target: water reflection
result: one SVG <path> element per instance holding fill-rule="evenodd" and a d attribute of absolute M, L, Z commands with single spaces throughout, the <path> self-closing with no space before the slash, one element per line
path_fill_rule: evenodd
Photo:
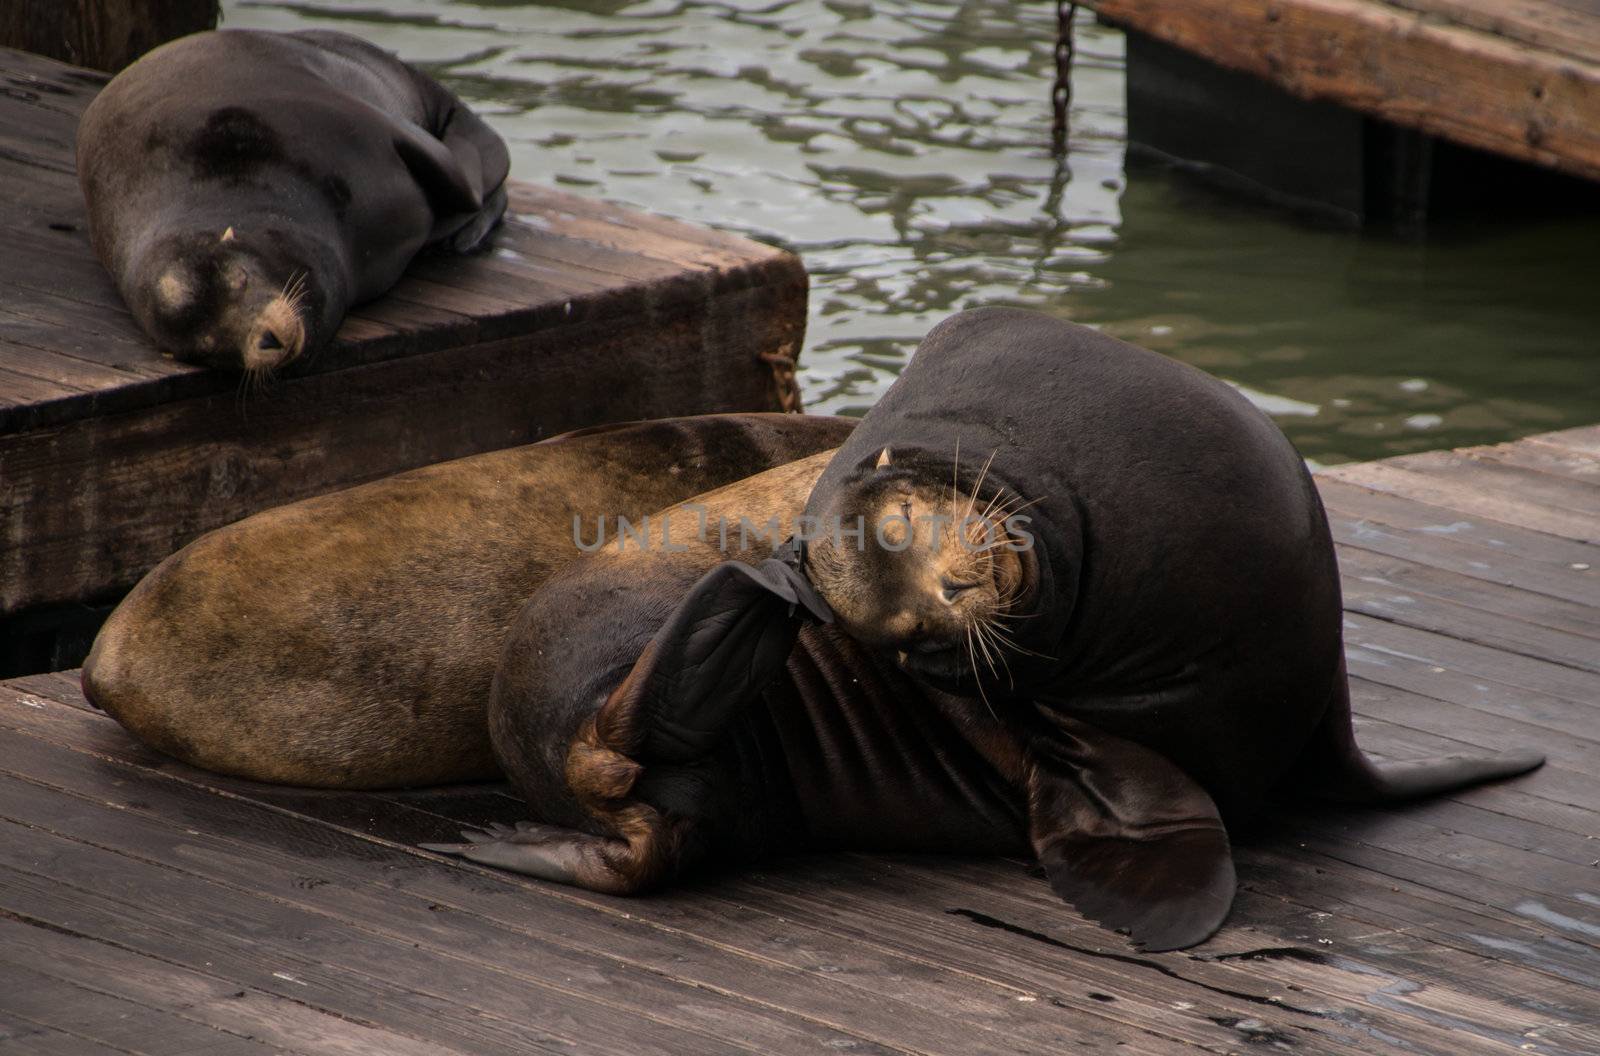
<path fill-rule="evenodd" d="M 1155 171 L 1124 172 L 1122 40 L 1117 32 L 1080 20 L 1069 156 L 1063 163 L 1048 153 L 1053 5 L 1003 2 L 698 2 L 694 0 L 439 3 L 435 0 L 229 0 L 226 26 L 348 28 L 423 64 L 484 111 L 511 142 L 517 176 L 744 233 L 800 251 L 814 279 L 802 381 L 811 410 L 857 413 L 872 405 L 927 328 L 959 307 L 996 302 L 1034 306 L 1093 324 L 1221 374 L 1273 414 L 1309 458 L 1325 462 L 1486 441 L 1600 419 L 1592 258 L 1600 226 L 1468 232 L 1420 246 L 1307 228 L 1221 199 Z"/>

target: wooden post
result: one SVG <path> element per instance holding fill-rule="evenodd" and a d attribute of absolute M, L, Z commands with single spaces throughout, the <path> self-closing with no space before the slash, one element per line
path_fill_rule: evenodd
<path fill-rule="evenodd" d="M 114 74 L 148 51 L 165 42 L 191 33 L 216 27 L 220 14 L 220 0 L 8 0 L 0 6 L 0 45 L 13 47 Z"/>

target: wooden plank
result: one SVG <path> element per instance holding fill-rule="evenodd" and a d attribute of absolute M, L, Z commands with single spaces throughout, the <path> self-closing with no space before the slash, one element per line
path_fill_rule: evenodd
<path fill-rule="evenodd" d="M 1532 552 L 1505 537 L 1510 527 L 1464 516 L 1451 522 L 1449 512 L 1401 498 L 1321 479 L 1318 484 L 1328 508 L 1330 528 L 1341 553 L 1353 549 L 1395 557 L 1420 565 L 1591 607 L 1600 606 L 1600 550 L 1546 536 L 1525 535 L 1550 545 L 1545 553 Z"/>
<path fill-rule="evenodd" d="M 76 62 L 92 68 L 113 72 L 120 70 L 154 47 L 187 34 L 215 27 L 222 11 L 216 0 L 11 0 L 0 13 L 0 43 Z"/>
<path fill-rule="evenodd" d="M 1371 882 L 1346 892 L 1343 880 L 1312 864 L 1330 861 L 1302 851 L 1292 878 L 1279 879 L 1273 865 L 1294 863 L 1246 845 L 1237 849 L 1243 882 L 1230 926 L 1200 950 L 1183 955 L 1128 955 L 1091 937 L 1079 939 L 1068 915 L 1042 882 L 1027 886 L 1008 882 L 997 865 L 963 859 L 929 861 L 894 855 L 887 869 L 875 855 L 871 872 L 861 876 L 830 859 L 807 860 L 798 870 L 785 868 L 788 885 L 825 905 L 833 889 L 851 890 L 872 905 L 898 906 L 931 899 L 965 926 L 958 938 L 988 951 L 989 944 L 1035 950 L 1056 958 L 1084 949 L 1102 960 L 1130 960 L 1204 986 L 1265 995 L 1263 1005 L 1311 1013 L 1323 1031 L 1354 1028 L 1368 1046 L 1377 1038 L 1430 1051 L 1438 1038 L 1437 1005 L 1477 1004 L 1472 1014 L 1453 1024 L 1452 1040 L 1480 1052 L 1503 1051 L 1505 1023 L 1525 1022 L 1551 1027 L 1571 1016 L 1585 1022 L 1595 1000 L 1586 988 L 1521 965 L 1501 965 L 1488 958 L 1408 937 L 1365 907 L 1382 901 L 1368 891 Z M 1280 961 L 1316 964 L 1315 974 L 1286 980 Z M 1427 987 L 1389 992 L 1400 1000 L 1380 1000 L 1398 978 L 1425 978 Z M 1251 961 L 1246 951 L 1272 951 L 1280 956 Z M 1304 900 L 1290 908 L 1279 890 L 1290 891 Z M 1321 1037 L 1302 1038 L 1309 1051 L 1320 1051 Z M 1258 895 L 1258 868 L 1273 895 Z"/>
<path fill-rule="evenodd" d="M 1451 509 L 1457 509 L 1488 519 L 1590 545 L 1600 544 L 1600 519 L 1588 514 L 1542 505 L 1533 505 L 1494 491 L 1486 491 L 1465 482 L 1436 478 L 1431 472 L 1419 472 L 1382 462 L 1333 467 L 1319 472 L 1329 478 Z"/>
<path fill-rule="evenodd" d="M 1475 460 L 1505 465 L 1568 478 L 1593 486 L 1600 486 L 1600 457 L 1576 452 L 1542 441 L 1537 436 L 1496 445 L 1463 449 L 1460 453 Z"/>
<path fill-rule="evenodd" d="M 28 1056 L 106 1056 L 110 1054 L 128 1054 L 130 1050 L 117 1048 L 43 1024 L 28 1020 L 0 1010 L 0 1049 Z"/>
<path fill-rule="evenodd" d="M 33 966 L 51 977 L 90 993 L 89 1000 L 109 998 L 133 1003 L 264 1042 L 277 1051 L 356 1056 L 380 1052 L 397 1056 L 427 1056 L 464 1050 L 446 1050 L 436 1041 L 418 1039 L 314 1009 L 306 1004 L 238 986 L 226 978 L 191 970 L 82 936 L 69 935 L 13 917 L 0 915 L 0 959 Z"/>
<path fill-rule="evenodd" d="M 0 950 L 0 960 L 7 990 L 3 999 L 10 1014 L 38 1023 L 64 1027 L 68 1033 L 91 1042 L 92 1046 L 139 1054 L 243 1056 L 272 1056 L 274 1049 L 260 1042 L 138 1004 L 86 989 L 14 960 L 9 950 Z"/>
<path fill-rule="evenodd" d="M 1591 59 L 1600 53 L 1600 15 L 1592 6 L 1569 5 L 1541 0 L 1385 0 L 1391 5 L 1421 14 L 1444 18 L 1453 23 L 1537 48 L 1553 50 L 1579 59 Z"/>
<path fill-rule="evenodd" d="M 1544 469 L 1517 465 L 1503 455 L 1498 458 L 1479 449 L 1467 449 L 1459 451 L 1436 451 L 1385 460 L 1383 464 L 1430 476 L 1440 481 L 1488 490 L 1512 500 L 1552 509 L 1600 515 L 1600 482 L 1571 474 L 1553 474 Z"/>
<path fill-rule="evenodd" d="M 1591 457 L 1600 458 L 1600 426 L 1586 426 L 1551 433 L 1541 434 L 1536 437 L 1529 438 L 1541 444 L 1556 446 Z"/>
<path fill-rule="evenodd" d="M 1220 64 L 1267 79 L 1302 98 L 1324 99 L 1459 143 L 1600 180 L 1600 66 L 1592 52 L 1583 57 L 1546 51 L 1375 0 L 1190 0 L 1184 3 L 1149 3 L 1142 0 L 1093 0 L 1088 4 L 1101 15 Z"/>
<path fill-rule="evenodd" d="M 1403 662 L 1421 664 L 1444 671 L 1456 671 L 1490 687 L 1489 693 L 1511 698 L 1519 688 L 1581 705 L 1593 705 L 1595 682 L 1593 674 L 1520 654 L 1502 651 L 1471 642 L 1349 612 L 1345 619 L 1345 641 L 1352 671 L 1371 678 L 1364 665 L 1383 667 Z"/>
<path fill-rule="evenodd" d="M 1562 643 L 1582 639 L 1600 639 L 1600 608 L 1448 571 L 1346 545 L 1339 549 L 1340 565 L 1345 578 L 1347 603 L 1352 597 L 1373 596 L 1397 612 L 1407 609 L 1435 610 L 1447 614 L 1436 618 L 1454 622 L 1457 608 L 1469 608 L 1507 624 L 1523 623 L 1538 633 L 1541 628 L 1557 633 L 1541 640 L 1538 652 L 1550 660 L 1561 656 Z M 1578 649 L 1575 666 L 1588 667 L 1597 645 Z M 1399 622 L 1418 624 L 1402 617 Z"/>

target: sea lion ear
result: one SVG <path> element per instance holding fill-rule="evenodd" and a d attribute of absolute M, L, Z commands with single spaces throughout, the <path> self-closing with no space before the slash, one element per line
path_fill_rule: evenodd
<path fill-rule="evenodd" d="M 1192 947 L 1214 934 L 1230 911 L 1236 882 L 1227 833 L 1210 795 L 1176 765 L 1154 751 L 1073 720 L 1051 715 L 1052 736 L 1035 740 L 1029 748 L 1030 838 L 1055 892 L 1086 917 L 1109 928 L 1128 931 L 1137 948 L 1151 952 Z"/>
<path fill-rule="evenodd" d="M 796 639 L 800 623 L 792 615 L 796 606 L 807 604 L 795 578 L 809 591 L 811 586 L 781 562 L 770 560 L 755 568 L 730 559 L 715 567 L 697 582 L 648 645 L 623 683 L 610 696 L 595 719 L 602 742 L 642 763 L 688 763 L 708 756 L 737 710 L 750 703 L 782 671 Z"/>

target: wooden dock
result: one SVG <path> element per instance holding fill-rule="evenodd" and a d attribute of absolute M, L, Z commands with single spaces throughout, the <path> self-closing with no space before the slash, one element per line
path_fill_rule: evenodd
<path fill-rule="evenodd" d="M 237 377 L 164 359 L 139 330 L 89 247 L 73 159 L 77 118 L 105 76 L 15 50 L 0 49 L 0 442 L 0 672 L 39 671 L 77 662 L 104 609 L 157 562 L 197 535 L 261 509 L 452 457 L 518 444 L 598 422 L 733 410 L 772 410 L 799 405 L 791 365 L 803 338 L 807 281 L 797 257 L 766 245 L 526 184 L 514 184 L 508 220 L 484 255 L 422 257 L 392 293 L 351 313 L 333 346 L 259 393 L 242 392 Z"/>
<path fill-rule="evenodd" d="M 1600 181 L 1600 3 L 1590 0 L 1175 0 L 1085 0 L 1099 15 L 1220 65 L 1268 80 L 1300 98 L 1324 100 L 1470 146 Z"/>
<path fill-rule="evenodd" d="M 0 1049 L 8 1053 L 407 1054 L 780 1054 L 814 1052 L 988 1056 L 1075 1051 L 1153 1054 L 1282 1050 L 1322 1054 L 1594 1054 L 1600 1051 L 1600 426 L 1481 449 L 1410 456 L 1320 474 L 1345 573 L 1348 648 L 1362 743 L 1387 757 L 1520 745 L 1548 752 L 1548 766 L 1525 778 L 1402 809 L 1357 811 L 1288 806 L 1237 852 L 1241 889 L 1232 921 L 1214 941 L 1188 953 L 1140 954 L 1070 914 L 1020 862 L 848 854 L 795 858 L 646 899 L 620 900 L 537 882 L 414 849 L 463 825 L 517 818 L 521 806 L 496 786 L 389 794 L 312 793 L 215 778 L 151 754 L 82 702 L 72 672 L 0 683 Z"/>

